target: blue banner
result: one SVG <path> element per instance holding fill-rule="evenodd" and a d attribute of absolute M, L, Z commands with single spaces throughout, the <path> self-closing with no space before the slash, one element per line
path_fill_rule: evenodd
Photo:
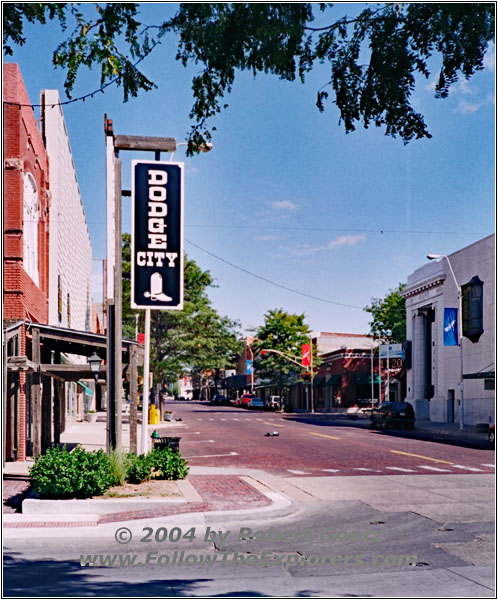
<path fill-rule="evenodd" d="M 444 308 L 444 330 L 443 334 L 444 340 L 444 346 L 458 346 L 458 309 L 454 308 Z"/>
<path fill-rule="evenodd" d="M 247 359 L 246 362 L 246 374 L 251 375 L 252 373 L 252 360 Z"/>

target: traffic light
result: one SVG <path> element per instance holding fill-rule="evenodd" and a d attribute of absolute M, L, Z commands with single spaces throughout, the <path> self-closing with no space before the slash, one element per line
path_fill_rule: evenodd
<path fill-rule="evenodd" d="M 302 379 L 305 381 L 310 381 L 310 375 L 311 375 L 310 371 L 305 371 L 302 376 Z"/>
<path fill-rule="evenodd" d="M 261 350 L 261 355 L 264 356 L 266 354 L 266 350 L 264 349 Z"/>

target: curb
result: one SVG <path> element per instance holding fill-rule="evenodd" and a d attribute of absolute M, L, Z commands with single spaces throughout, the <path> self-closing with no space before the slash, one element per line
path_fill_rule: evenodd
<path fill-rule="evenodd" d="M 137 525 L 144 520 L 148 523 L 159 520 L 163 521 L 168 518 L 186 520 L 194 518 L 203 520 L 207 518 L 217 520 L 221 516 L 225 522 L 233 517 L 242 518 L 274 517 L 288 513 L 288 509 L 292 508 L 293 502 L 287 497 L 273 490 L 250 476 L 238 475 L 240 479 L 260 493 L 267 501 L 267 506 L 256 506 L 249 508 L 221 509 L 213 502 L 203 500 L 192 484 L 186 480 L 182 480 L 182 491 L 185 497 L 181 499 L 162 499 L 162 508 L 166 514 L 160 514 L 157 506 L 143 510 L 137 510 L 136 505 L 137 501 L 128 502 L 129 508 L 121 512 L 82 512 L 78 514 L 64 514 L 60 512 L 44 513 L 36 512 L 20 514 L 4 514 L 4 534 L 11 529 L 15 529 L 17 534 L 20 529 L 38 530 L 42 531 L 48 528 L 66 530 L 73 528 L 97 528 L 101 530 L 105 526 L 127 523 Z M 79 501 L 55 500 L 50 504 L 63 503 L 52 507 L 57 511 L 62 506 L 67 507 L 69 503 Z M 90 508 L 91 499 L 85 504 Z M 99 501 L 99 506 L 108 501 Z M 120 500 L 120 504 L 124 504 L 124 500 Z M 48 502 L 41 500 L 37 502 Z"/>

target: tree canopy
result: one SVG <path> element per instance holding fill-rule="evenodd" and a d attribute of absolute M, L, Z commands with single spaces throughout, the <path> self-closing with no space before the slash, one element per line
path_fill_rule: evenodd
<path fill-rule="evenodd" d="M 237 328 L 238 323 L 218 314 L 211 304 L 206 291 L 213 283 L 210 273 L 201 269 L 196 262 L 186 257 L 184 263 L 184 307 L 182 311 L 153 310 L 151 314 L 151 369 L 157 382 L 158 378 L 163 383 L 173 383 L 186 373 L 208 380 L 212 378 L 216 384 L 220 370 L 234 365 L 242 348 Z M 130 309 L 130 234 L 123 234 L 123 335 L 134 339 L 136 322 L 135 315 L 139 314 L 139 326 L 143 328 L 144 312 Z"/>
<path fill-rule="evenodd" d="M 373 298 L 370 306 L 365 307 L 365 311 L 369 312 L 374 319 L 370 322 L 370 334 L 386 343 L 402 343 L 406 338 L 406 315 L 405 300 L 400 294 L 407 285 L 400 283 L 395 290 L 390 290 L 388 294 L 383 298 Z"/>
<path fill-rule="evenodd" d="M 311 331 L 306 323 L 304 314 L 290 314 L 281 309 L 268 310 L 264 317 L 264 324 L 256 330 L 255 335 L 257 339 L 252 345 L 256 360 L 256 371 L 261 378 L 276 386 L 281 390 L 295 380 L 302 374 L 299 365 L 276 353 L 268 352 L 263 355 L 261 350 L 266 349 L 276 350 L 300 362 L 302 344 L 309 343 Z"/>
<path fill-rule="evenodd" d="M 422 115 L 412 107 L 411 98 L 418 74 L 426 78 L 436 74 L 435 97 L 444 99 L 461 74 L 467 79 L 483 68 L 483 59 L 489 42 L 494 39 L 495 3 L 414 3 L 347 4 L 355 16 L 339 15 L 342 5 L 303 3 L 181 3 L 173 16 L 152 24 L 143 23 L 140 16 L 140 3 L 4 3 L 4 53 L 13 54 L 13 45 L 25 44 L 24 22 L 44 24 L 49 20 L 58 20 L 69 36 L 54 50 L 53 65 L 66 69 L 65 93 L 70 97 L 81 66 L 100 68 L 100 86 L 114 81 L 122 87 L 125 101 L 143 91 L 151 90 L 156 86 L 139 68 L 142 59 L 155 51 L 166 33 L 178 36 L 177 60 L 186 66 L 193 63 L 199 69 L 192 82 L 193 105 L 189 114 L 194 123 L 188 137 L 190 155 L 211 139 L 213 128 L 208 126 L 209 119 L 226 107 L 222 100 L 231 91 L 236 72 L 269 73 L 287 81 L 302 80 L 316 65 L 327 64 L 329 73 L 317 93 L 317 107 L 323 112 L 328 101 L 336 105 L 346 132 L 353 132 L 358 125 L 383 127 L 386 135 L 400 138 L 406 143 L 413 139 L 432 137 Z"/>

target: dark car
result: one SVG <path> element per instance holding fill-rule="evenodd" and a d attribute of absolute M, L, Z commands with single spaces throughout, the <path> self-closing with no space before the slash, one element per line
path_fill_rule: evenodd
<path fill-rule="evenodd" d="M 384 428 L 395 426 L 403 426 L 410 429 L 413 428 L 415 420 L 415 415 L 413 407 L 409 403 L 403 402 L 385 402 L 372 410 L 370 417 L 372 427 L 378 425 Z"/>
<path fill-rule="evenodd" d="M 221 394 L 218 394 L 214 395 L 210 402 L 213 404 L 228 405 L 229 401 L 227 397 Z"/>
<path fill-rule="evenodd" d="M 488 435 L 488 439 L 490 443 L 490 444 L 494 445 L 495 443 L 495 425 L 491 425 L 489 428 Z"/>

